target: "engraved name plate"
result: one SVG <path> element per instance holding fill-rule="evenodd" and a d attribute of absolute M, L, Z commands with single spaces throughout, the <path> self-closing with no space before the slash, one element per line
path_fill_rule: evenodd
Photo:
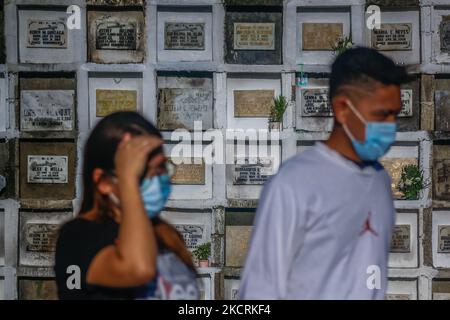
<path fill-rule="evenodd" d="M 443 199 L 450 199 L 450 159 L 445 159 L 443 160 L 436 160 L 435 165 L 435 197 Z"/>
<path fill-rule="evenodd" d="M 247 253 L 252 231 L 252 226 L 226 226 L 226 237 L 225 241 L 226 255 L 226 266 L 240 267 L 245 265 L 244 264 Z"/>
<path fill-rule="evenodd" d="M 62 184 L 68 182 L 68 156 L 39 155 L 28 155 L 27 160 L 27 183 Z"/>
<path fill-rule="evenodd" d="M 409 300 L 411 299 L 411 295 L 410 294 L 396 293 L 394 294 L 386 294 L 386 300 Z"/>
<path fill-rule="evenodd" d="M 332 51 L 332 47 L 335 45 L 339 38 L 343 37 L 343 23 L 302 23 L 302 50 L 314 50 L 316 51 L 321 50 Z"/>
<path fill-rule="evenodd" d="M 166 22 L 164 28 L 164 50 L 205 50 L 205 23 L 190 23 Z"/>
<path fill-rule="evenodd" d="M 119 90 L 97 89 L 96 92 L 96 116 L 101 117 L 106 116 L 117 111 L 137 111 L 137 90 Z"/>
<path fill-rule="evenodd" d="M 194 225 L 180 224 L 176 224 L 174 225 L 178 232 L 180 232 L 183 237 L 185 243 L 187 248 L 190 250 L 197 248 L 199 244 L 201 244 L 203 238 L 203 234 L 204 226 L 202 225 Z"/>
<path fill-rule="evenodd" d="M 273 104 L 273 102 L 275 91 L 273 90 L 233 90 L 234 100 L 234 117 L 269 117 L 271 108 Z"/>
<path fill-rule="evenodd" d="M 440 48 L 442 52 L 450 53 L 450 16 L 443 16 L 439 27 L 440 39 Z"/>
<path fill-rule="evenodd" d="M 234 168 L 233 177 L 233 185 L 260 185 L 264 184 L 273 173 L 273 164 L 272 159 L 268 158 L 258 158 L 255 163 L 250 163 L 246 158 L 243 164 L 239 161 L 235 164 Z"/>
<path fill-rule="evenodd" d="M 21 93 L 21 130 L 26 131 L 68 131 L 72 130 L 73 126 L 74 94 L 74 90 L 24 90 Z"/>
<path fill-rule="evenodd" d="M 275 50 L 275 23 L 234 23 L 234 50 Z"/>
<path fill-rule="evenodd" d="M 392 234 L 390 252 L 395 253 L 407 253 L 411 252 L 410 237 L 411 227 L 408 223 L 408 225 L 396 225 Z"/>
<path fill-rule="evenodd" d="M 201 121 L 204 128 L 212 127 L 212 101 L 213 97 L 211 89 L 195 88 L 163 88 L 159 90 L 158 103 L 158 115 L 157 124 L 159 129 L 164 130 L 172 130 L 180 128 L 184 128 L 190 130 L 194 129 L 194 121 Z"/>
<path fill-rule="evenodd" d="M 57 238 L 57 232 L 59 225 L 57 224 L 41 223 L 28 223 L 26 227 L 26 242 L 27 240 L 26 249 L 27 251 L 36 252 L 54 252 Z"/>
<path fill-rule="evenodd" d="M 450 253 L 450 225 L 439 225 L 438 228 L 438 253 Z"/>
<path fill-rule="evenodd" d="M 381 25 L 381 29 L 373 29 L 371 38 L 372 48 L 382 51 L 412 51 L 412 23 L 385 23 Z"/>
<path fill-rule="evenodd" d="M 186 159 L 190 161 L 178 161 L 181 159 L 177 159 L 175 166 L 175 170 L 173 175 L 171 179 L 172 184 L 177 185 L 177 184 L 182 185 L 205 185 L 205 162 L 200 163 L 196 163 L 196 161 L 188 159 Z"/>
<path fill-rule="evenodd" d="M 66 25 L 64 20 L 46 20 L 28 19 L 27 40 L 27 48 L 52 48 L 56 49 L 61 48 L 67 48 L 67 30 Z"/>
<path fill-rule="evenodd" d="M 303 117 L 328 117 L 333 116 L 333 111 L 329 102 L 328 95 L 328 89 L 323 89 L 319 88 L 317 89 L 307 89 L 301 90 L 302 97 L 301 110 Z"/>
<path fill-rule="evenodd" d="M 131 21 L 125 22 L 122 20 L 118 21 L 114 21 L 115 17 L 111 17 L 109 20 L 105 21 L 98 22 L 96 26 L 96 50 L 136 50 L 137 46 L 137 24 Z"/>
<path fill-rule="evenodd" d="M 411 117 L 413 114 L 412 108 L 413 94 L 413 90 L 411 89 L 402 89 L 401 92 L 401 98 L 402 108 L 399 114 L 398 113 L 398 117 Z"/>

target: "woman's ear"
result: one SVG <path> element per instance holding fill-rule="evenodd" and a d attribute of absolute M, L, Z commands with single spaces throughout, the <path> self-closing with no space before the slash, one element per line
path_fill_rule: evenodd
<path fill-rule="evenodd" d="M 113 188 L 109 179 L 103 179 L 104 177 L 104 172 L 103 170 L 99 168 L 95 168 L 92 173 L 92 179 L 94 183 L 97 187 L 96 189 L 102 194 L 108 194 L 112 192 Z"/>

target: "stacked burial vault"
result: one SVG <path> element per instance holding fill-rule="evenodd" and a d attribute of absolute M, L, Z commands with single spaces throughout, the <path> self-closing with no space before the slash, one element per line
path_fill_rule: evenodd
<path fill-rule="evenodd" d="M 48 0 L 44 6 L 37 0 L 8 1 L 3 7 L 0 50 L 0 175 L 6 178 L 6 186 L 0 193 L 0 299 L 49 299 L 57 297 L 52 270 L 55 236 L 60 223 L 69 219 L 78 211 L 81 198 L 81 175 L 83 145 L 90 131 L 99 119 L 116 110 L 136 110 L 152 120 L 164 134 L 167 150 L 175 162 L 183 157 L 194 161 L 177 165 L 171 198 L 163 214 L 183 235 L 190 250 L 205 242 L 212 242 L 211 267 L 198 269 L 203 299 L 235 299 L 258 199 L 263 183 L 277 170 L 280 163 L 318 141 L 325 140 L 332 127 L 332 113 L 328 100 L 328 78 L 334 53 L 330 47 L 336 38 L 351 36 L 354 43 L 373 47 L 408 67 L 415 80 L 402 88 L 402 109 L 396 144 L 382 160 L 393 179 L 392 191 L 396 199 L 397 223 L 391 246 L 388 299 L 450 299 L 450 0 L 398 1 L 372 1 L 382 8 L 382 30 L 368 30 L 365 24 L 365 10 L 369 4 L 362 0 L 277 1 L 273 0 L 235 1 L 201 0 L 192 1 L 94 0 Z M 226 137 L 227 129 L 268 129 L 267 119 L 273 96 L 283 94 L 289 102 L 280 133 L 269 145 L 261 138 L 257 147 L 267 147 L 267 154 L 256 159 L 249 157 L 251 144 L 245 145 L 243 154 L 239 153 L 237 139 L 230 137 L 220 150 L 226 163 L 209 163 L 198 153 L 178 153 L 179 149 L 201 151 L 211 147 L 211 137 Z M 418 164 L 429 183 L 416 200 L 403 200 L 397 186 L 402 169 L 407 164 Z M 78 12 L 65 13 L 71 4 L 79 7 L 79 24 L 74 29 L 70 17 Z M 193 134 L 196 121 L 201 121 L 202 133 Z M 192 137 L 181 145 L 175 136 Z"/>

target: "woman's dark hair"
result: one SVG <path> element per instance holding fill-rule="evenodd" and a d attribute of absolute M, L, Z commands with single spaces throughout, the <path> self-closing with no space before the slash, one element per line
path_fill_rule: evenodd
<path fill-rule="evenodd" d="M 103 169 L 107 173 L 114 172 L 114 158 L 117 147 L 122 138 L 125 133 L 129 133 L 134 136 L 145 133 L 156 136 L 162 137 L 157 128 L 138 113 L 134 112 L 128 112 L 124 111 L 114 113 L 107 116 L 100 120 L 91 133 L 84 147 L 83 168 L 83 198 L 80 213 L 82 214 L 92 209 L 94 205 L 95 185 L 92 179 L 92 174 L 95 168 Z"/>

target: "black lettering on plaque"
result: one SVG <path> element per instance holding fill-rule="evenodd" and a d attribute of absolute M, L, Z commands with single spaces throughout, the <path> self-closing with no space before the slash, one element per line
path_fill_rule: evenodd
<path fill-rule="evenodd" d="M 97 25 L 96 30 L 96 50 L 136 50 L 137 46 L 137 28 L 136 24 L 131 22 L 127 23 L 122 23 L 110 21 L 111 22 L 102 22 Z"/>
<path fill-rule="evenodd" d="M 164 30 L 164 50 L 205 50 L 205 36 L 204 31 L 205 23 L 170 23 L 166 22 Z"/>

